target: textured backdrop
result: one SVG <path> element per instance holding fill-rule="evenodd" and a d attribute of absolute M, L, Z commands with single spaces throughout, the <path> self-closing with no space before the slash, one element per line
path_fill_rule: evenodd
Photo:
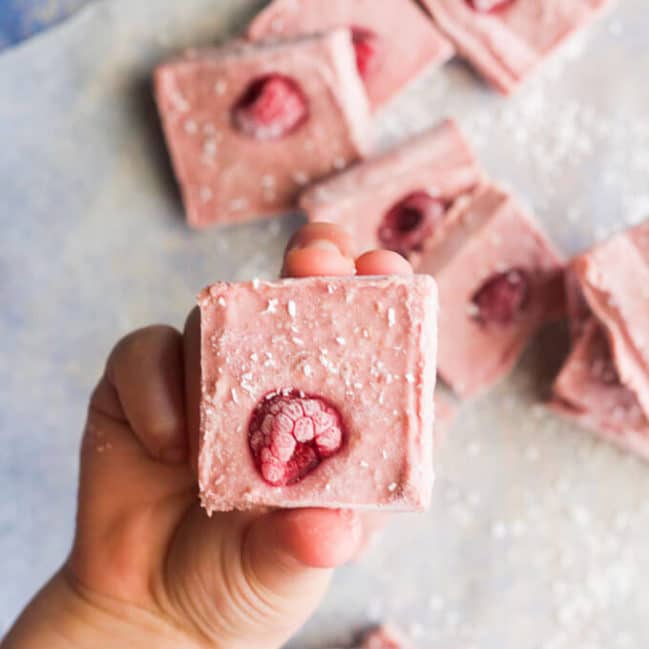
<path fill-rule="evenodd" d="M 184 45 L 215 42 L 237 31 L 260 2 L 249 0 L 99 0 L 57 28 L 0 56 L 0 227 L 0 435 L 0 629 L 6 627 L 31 594 L 65 557 L 72 533 L 79 438 L 87 397 L 113 342 L 129 329 L 159 320 L 179 325 L 201 285 L 216 279 L 270 276 L 277 271 L 283 244 L 301 217 L 198 233 L 186 229 L 151 98 L 149 77 L 155 63 Z M 439 458 L 434 506 L 427 515 L 402 516 L 362 561 L 339 572 L 325 604 L 291 648 L 314 649 L 345 640 L 347 631 L 384 616 L 403 624 L 423 648 L 542 649 L 646 649 L 649 632 L 649 468 L 552 416 L 537 405 L 561 353 L 563 337 L 556 331 L 541 336 L 513 376 L 488 397 L 465 406 Z M 616 229 L 649 215 L 649 14 L 646 0 L 622 0 L 618 9 L 571 45 L 516 97 L 506 101 L 483 86 L 462 64 L 426 73 L 378 118 L 384 145 L 450 114 L 458 117 L 491 175 L 513 187 L 533 207 L 560 247 L 571 254 Z"/>

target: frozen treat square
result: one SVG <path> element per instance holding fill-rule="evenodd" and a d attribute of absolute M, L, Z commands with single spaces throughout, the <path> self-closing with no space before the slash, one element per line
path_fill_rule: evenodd
<path fill-rule="evenodd" d="M 343 168 L 369 149 L 369 106 L 363 84 L 356 70 L 355 55 L 349 30 L 339 29 L 324 35 L 307 36 L 290 42 L 271 44 L 251 44 L 239 41 L 224 47 L 198 50 L 158 67 L 155 76 L 156 97 L 176 176 L 180 185 L 189 223 L 197 228 L 214 223 L 232 223 L 275 214 L 294 206 L 299 191 L 309 182 Z"/>
<path fill-rule="evenodd" d="M 202 503 L 208 512 L 266 506 L 417 510 L 426 508 L 431 498 L 437 303 L 435 282 L 428 276 L 395 277 L 313 278 L 214 284 L 199 295 L 202 335 L 201 440 L 199 458 L 199 480 Z"/>
<path fill-rule="evenodd" d="M 510 371 L 530 340 L 547 320 L 561 315 L 564 309 L 563 266 L 561 259 L 533 219 L 509 194 L 494 186 L 486 185 L 458 202 L 424 249 L 417 271 L 434 275 L 438 283 L 440 302 L 438 371 L 440 375 L 460 397 L 473 396 L 487 389 Z"/>
<path fill-rule="evenodd" d="M 609 4 L 609 0 L 421 0 L 431 13 L 439 27 L 453 42 L 461 56 L 465 58 L 489 81 L 501 92 L 508 94 L 515 90 L 547 55 L 569 37 L 588 24 Z"/>
<path fill-rule="evenodd" d="M 616 235 L 573 259 L 567 271 L 567 292 L 573 342 L 573 349 L 554 385 L 553 408 L 576 419 L 585 426 L 617 445 L 649 459 L 649 316 L 649 221 Z"/>
<path fill-rule="evenodd" d="M 453 55 L 454 50 L 448 40 L 444 38 L 425 13 L 411 0 L 294 0 L 275 0 L 252 21 L 247 34 L 252 40 L 279 39 L 307 33 L 321 32 L 336 27 L 344 26 L 352 29 L 358 69 L 365 82 L 371 104 L 375 107 L 384 103 L 399 91 L 403 86 L 429 65 L 441 65 Z"/>
<path fill-rule="evenodd" d="M 336 223 L 347 229 L 353 237 L 359 250 L 364 251 L 379 247 L 392 249 L 405 255 L 414 263 L 425 242 L 434 232 L 457 199 L 474 189 L 483 179 L 483 174 L 471 149 L 455 121 L 450 119 L 423 133 L 418 135 L 379 156 L 353 166 L 347 170 L 308 188 L 300 197 L 300 206 L 307 214 L 310 221 L 323 221 Z"/>

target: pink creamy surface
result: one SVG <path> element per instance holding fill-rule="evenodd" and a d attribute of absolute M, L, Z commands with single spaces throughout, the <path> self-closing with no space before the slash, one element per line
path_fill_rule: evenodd
<path fill-rule="evenodd" d="M 482 13 L 474 10 L 466 0 L 422 0 L 444 33 L 453 41 L 461 56 L 466 57 L 500 92 L 511 93 L 523 81 L 545 56 L 568 37 L 587 24 L 608 4 L 610 0 L 515 0 L 494 11 Z"/>
<path fill-rule="evenodd" d="M 398 147 L 375 158 L 356 165 L 346 171 L 309 188 L 300 196 L 300 207 L 306 211 L 310 221 L 327 221 L 342 225 L 351 233 L 359 250 L 363 251 L 381 247 L 378 231 L 386 213 L 398 202 L 413 192 L 424 191 L 448 204 L 472 189 L 483 180 L 483 175 L 474 155 L 455 121 L 449 119 L 423 134 L 418 135 Z"/>
<path fill-rule="evenodd" d="M 591 318 L 576 343 L 554 384 L 554 399 L 550 406 L 560 413 L 576 419 L 585 427 L 595 432 L 616 445 L 649 459 L 649 421 L 643 412 L 634 393 L 618 381 L 606 336 L 598 322 Z"/>
<path fill-rule="evenodd" d="M 583 295 L 588 305 L 607 333 L 613 358 L 622 383 L 634 391 L 645 412 L 649 414 L 649 221 L 633 229 L 620 234 L 597 246 L 587 253 L 576 258 L 570 266 L 579 281 Z"/>
<path fill-rule="evenodd" d="M 483 186 L 472 195 L 458 202 L 422 255 L 417 271 L 432 274 L 438 282 L 440 302 L 438 372 L 457 394 L 464 397 L 473 396 L 485 390 L 509 372 L 532 337 L 546 321 L 562 314 L 564 308 L 563 267 L 562 261 L 531 216 L 524 211 L 509 194 L 494 186 Z M 529 297 L 522 314 L 509 324 L 483 323 L 477 319 L 472 298 L 483 283 L 496 274 L 505 272 L 512 268 L 523 269 L 530 279 Z"/>
<path fill-rule="evenodd" d="M 202 387 L 199 479 L 202 502 L 208 512 L 249 508 L 261 505 L 288 507 L 314 506 L 406 510 L 427 508 L 431 497 L 437 303 L 435 283 L 427 276 L 406 277 L 318 278 L 232 284 L 217 283 L 199 295 L 202 323 Z M 272 487 L 260 477 L 248 444 L 248 427 L 254 407 L 269 393 L 284 389 L 300 390 L 321 397 L 338 410 L 348 437 L 341 450 L 318 466 L 301 481 L 286 487 Z"/>
<path fill-rule="evenodd" d="M 294 205 L 298 192 L 306 183 L 343 168 L 369 150 L 369 107 L 363 84 L 356 70 L 355 55 L 348 30 L 337 30 L 326 35 L 306 37 L 282 44 L 246 44 L 239 42 L 225 47 L 199 50 L 192 55 L 160 65 L 155 74 L 156 96 L 175 170 L 182 192 L 189 223 L 200 228 L 213 223 L 241 222 L 263 215 L 271 215 Z M 245 135 L 232 125 L 232 109 L 254 80 L 269 74 L 283 75 L 297 83 L 308 104 L 308 118 L 287 136 L 273 140 L 261 140 Z"/>
<path fill-rule="evenodd" d="M 430 64 L 442 64 L 453 55 L 454 50 L 421 9 L 411 0 L 320 0 L 276 0 L 257 16 L 249 28 L 248 35 L 253 40 L 280 38 L 307 33 L 324 31 L 333 27 L 350 26 L 369 30 L 378 36 L 376 54 L 366 80 L 367 89 L 372 105 L 377 106 L 387 101 L 404 85 Z"/>

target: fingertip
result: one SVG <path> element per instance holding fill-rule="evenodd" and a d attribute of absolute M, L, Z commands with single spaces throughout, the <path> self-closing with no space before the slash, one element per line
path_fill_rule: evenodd
<path fill-rule="evenodd" d="M 404 258 L 396 252 L 385 250 L 376 250 L 365 253 L 356 259 L 356 272 L 360 275 L 409 275 L 413 273 L 412 265 Z"/>
<path fill-rule="evenodd" d="M 303 509 L 279 512 L 275 513 L 279 534 L 288 554 L 292 556 L 302 565 L 313 568 L 335 568 L 347 562 L 356 556 L 363 541 L 363 526 L 361 517 L 355 512 L 348 510 Z"/>

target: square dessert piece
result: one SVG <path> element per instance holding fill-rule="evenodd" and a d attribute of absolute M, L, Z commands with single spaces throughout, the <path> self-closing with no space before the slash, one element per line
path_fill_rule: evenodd
<path fill-rule="evenodd" d="M 649 460 L 649 221 L 613 237 L 574 259 L 569 266 L 567 291 L 574 342 L 574 348 L 555 383 L 553 408 L 574 416 L 585 425 L 619 446 L 629 449 Z"/>
<path fill-rule="evenodd" d="M 433 233 L 458 199 L 472 190 L 483 180 L 483 174 L 470 148 L 454 120 L 446 120 L 436 127 L 411 139 L 380 156 L 356 165 L 345 171 L 310 187 L 300 197 L 299 206 L 306 211 L 310 221 L 327 221 L 342 225 L 351 233 L 360 252 L 380 247 L 392 249 L 408 257 L 414 263 L 425 242 Z"/>
<path fill-rule="evenodd" d="M 199 481 L 202 504 L 208 512 L 266 506 L 419 510 L 427 507 L 431 498 L 437 304 L 435 282 L 428 276 L 289 279 L 271 282 L 218 283 L 201 292 L 202 362 L 201 439 L 199 458 Z"/>
<path fill-rule="evenodd" d="M 511 370 L 529 341 L 547 320 L 559 317 L 564 310 L 563 264 L 561 259 L 532 217 L 507 193 L 495 186 L 485 185 L 455 204 L 432 238 L 426 242 L 417 270 L 434 276 L 438 282 L 440 301 L 438 370 L 440 375 L 460 397 L 473 396 L 485 390 L 502 378 Z"/>
<path fill-rule="evenodd" d="M 428 65 L 441 65 L 453 55 L 454 49 L 420 8 L 410 0 L 306 0 L 275 0 L 253 20 L 247 33 L 251 40 L 280 39 L 301 34 L 325 31 L 334 27 L 348 26 L 352 31 L 359 73 L 365 81 L 372 106 L 376 107 L 386 102 Z"/>
<path fill-rule="evenodd" d="M 484 77 L 503 93 L 510 94 L 522 82 L 547 55 L 569 37 L 588 24 L 608 4 L 610 0 L 421 0 L 431 13 L 440 28 L 454 43 L 460 55 L 467 59 Z"/>
<path fill-rule="evenodd" d="M 160 66 L 155 75 L 156 96 L 176 175 L 180 184 L 189 223 L 197 228 L 216 223 L 242 222 L 263 215 L 270 215 L 294 206 L 298 192 L 306 183 L 341 169 L 367 151 L 369 144 L 369 107 L 363 84 L 356 70 L 355 54 L 349 30 L 341 29 L 329 33 L 276 44 L 251 44 L 240 42 L 221 48 L 204 49 Z"/>

